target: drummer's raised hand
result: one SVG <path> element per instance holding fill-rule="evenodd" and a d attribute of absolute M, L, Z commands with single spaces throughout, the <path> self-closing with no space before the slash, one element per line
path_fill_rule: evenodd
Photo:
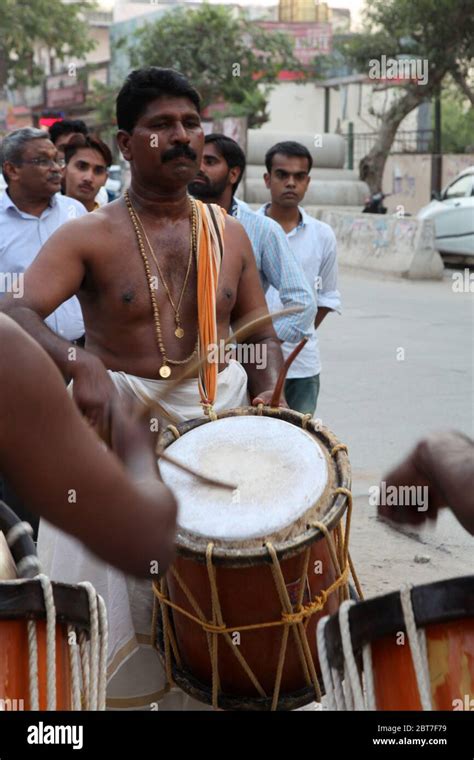
<path fill-rule="evenodd" d="M 259 404 L 263 404 L 266 406 L 270 406 L 272 397 L 274 392 L 273 390 L 267 390 L 259 393 L 252 401 L 252 406 L 258 406 Z M 282 408 L 289 408 L 287 403 L 283 396 L 281 396 L 278 406 Z"/>
<path fill-rule="evenodd" d="M 402 463 L 383 478 L 386 494 L 389 487 L 395 487 L 395 500 L 391 492 L 390 504 L 379 504 L 379 516 L 397 522 L 419 523 L 427 519 L 436 519 L 439 508 L 449 506 L 466 530 L 474 535 L 474 508 L 472 497 L 474 490 L 474 441 L 458 431 L 447 431 L 439 433 L 434 433 L 420 441 L 409 455 Z M 396 493 L 404 496 L 405 503 L 406 488 L 412 486 L 425 488 L 426 502 L 422 506 L 413 504 L 404 507 L 397 502 Z"/>

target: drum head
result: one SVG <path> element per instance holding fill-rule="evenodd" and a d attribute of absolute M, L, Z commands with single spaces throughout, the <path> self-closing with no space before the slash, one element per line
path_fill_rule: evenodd
<path fill-rule="evenodd" d="M 262 416 L 237 416 L 217 420 L 193 429 L 167 447 L 167 453 L 180 462 L 207 476 L 235 485 L 237 490 L 231 491 L 204 484 L 165 461 L 160 462 L 160 469 L 164 482 L 173 489 L 179 505 L 178 524 L 185 531 L 221 541 L 247 540 L 271 535 L 290 525 L 317 504 L 328 482 L 328 468 L 325 453 L 315 437 L 295 425 L 280 419 Z"/>

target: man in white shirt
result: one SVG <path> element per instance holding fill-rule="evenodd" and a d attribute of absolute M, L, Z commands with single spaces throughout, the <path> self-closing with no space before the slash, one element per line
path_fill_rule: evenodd
<path fill-rule="evenodd" d="M 78 201 L 60 194 L 62 161 L 57 154 L 57 150 L 43 130 L 24 127 L 9 134 L 2 141 L 0 161 L 7 188 L 0 198 L 0 297 L 15 286 L 17 291 L 16 295 L 21 299 L 21 283 L 23 274 L 36 257 L 46 240 L 66 221 L 85 215 L 87 211 Z M 84 335 L 84 326 L 81 309 L 77 298 L 73 297 L 65 302 L 44 321 L 55 333 L 68 340 L 77 340 Z"/>
<path fill-rule="evenodd" d="M 286 314 L 273 320 L 274 327 L 280 340 L 299 342 L 304 337 L 308 335 L 314 320 L 316 305 L 312 286 L 308 286 L 303 270 L 293 254 L 279 225 L 268 218 L 259 216 L 251 210 L 249 206 L 234 196 L 247 165 L 245 155 L 238 143 L 228 136 L 218 133 L 206 135 L 200 170 L 188 187 L 189 193 L 205 203 L 217 203 L 241 223 L 251 242 L 264 293 L 271 286 L 278 292 L 282 308 L 300 307 L 300 313 Z"/>
<path fill-rule="evenodd" d="M 0 301 L 6 293 L 11 293 L 21 304 L 24 272 L 35 259 L 44 243 L 64 222 L 88 214 L 83 205 L 75 200 L 60 194 L 62 161 L 58 156 L 57 150 L 44 131 L 30 128 L 23 128 L 8 134 L 3 140 L 0 152 L 0 167 L 8 187 L 0 196 Z M 66 340 L 75 341 L 84 335 L 84 326 L 81 308 L 76 297 L 71 297 L 60 306 L 44 321 L 50 329 Z M 35 531 L 39 520 L 21 502 L 0 474 L 0 495 L 21 518 L 30 521 Z"/>
<path fill-rule="evenodd" d="M 72 137 L 78 135 L 89 136 L 89 129 L 84 121 L 78 119 L 76 120 L 63 120 L 54 122 L 49 129 L 49 137 L 57 149 L 59 157 L 66 160 L 65 149 Z M 106 175 L 103 186 L 99 187 L 95 200 L 98 207 L 102 206 L 109 202 L 109 197 L 105 187 Z M 62 193 L 66 191 L 64 179 L 65 171 L 63 174 Z M 109 167 L 112 162 L 112 157 L 108 165 Z"/>
<path fill-rule="evenodd" d="M 308 282 L 315 292 L 318 307 L 310 339 L 291 366 L 285 386 L 285 394 L 289 407 L 303 413 L 314 414 L 319 393 L 321 368 L 317 332 L 322 321 L 330 311 L 341 311 L 340 295 L 337 289 L 337 264 L 335 235 L 330 226 L 309 216 L 300 205 L 307 191 L 313 161 L 310 153 L 305 146 L 293 141 L 277 143 L 266 153 L 265 162 L 267 171 L 264 175 L 264 181 L 271 194 L 271 202 L 261 207 L 257 213 L 270 217 L 279 223 L 285 232 L 290 246 L 301 264 Z M 266 295 L 270 311 L 281 308 L 277 291 L 271 287 Z M 286 342 L 281 346 L 286 359 L 297 344 Z"/>

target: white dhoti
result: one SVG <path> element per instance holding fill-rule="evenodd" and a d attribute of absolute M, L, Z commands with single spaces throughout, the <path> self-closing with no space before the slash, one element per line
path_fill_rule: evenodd
<path fill-rule="evenodd" d="M 43 569 L 53 580 L 74 584 L 89 580 L 104 599 L 108 611 L 109 634 L 107 705 L 109 709 L 176 710 L 201 710 L 211 708 L 189 697 L 180 688 L 167 688 L 165 674 L 158 653 L 151 647 L 151 627 L 153 595 L 150 581 L 143 581 L 127 576 L 96 558 L 83 544 L 41 519 L 39 532 L 38 551 Z M 218 390 L 214 408 L 216 412 L 248 404 L 246 372 L 238 362 L 231 360 L 228 367 L 218 375 Z M 162 406 L 179 421 L 202 417 L 197 380 L 192 379 L 184 382 L 161 402 Z M 130 393 L 144 402 L 159 398 L 161 390 L 167 385 L 166 381 L 144 379 L 121 372 L 109 372 L 120 393 Z"/>

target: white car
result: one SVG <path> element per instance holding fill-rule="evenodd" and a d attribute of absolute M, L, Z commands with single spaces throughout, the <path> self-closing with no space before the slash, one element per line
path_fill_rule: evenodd
<path fill-rule="evenodd" d="M 470 166 L 459 174 L 441 193 L 438 199 L 434 199 L 417 213 L 417 219 L 433 219 L 435 227 L 436 247 L 442 255 L 446 254 L 453 262 L 455 257 L 461 259 L 471 259 L 474 264 L 474 166 Z"/>

